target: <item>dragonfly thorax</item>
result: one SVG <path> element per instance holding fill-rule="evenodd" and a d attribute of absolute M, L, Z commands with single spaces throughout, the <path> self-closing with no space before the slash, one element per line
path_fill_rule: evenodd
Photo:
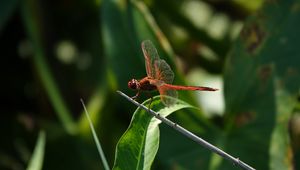
<path fill-rule="evenodd" d="M 128 87 L 131 89 L 135 90 L 139 90 L 140 89 L 140 85 L 139 81 L 135 79 L 131 79 L 128 83 Z"/>

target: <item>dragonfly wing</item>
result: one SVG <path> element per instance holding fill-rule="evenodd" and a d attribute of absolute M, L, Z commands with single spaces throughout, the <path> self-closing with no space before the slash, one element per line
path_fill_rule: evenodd
<path fill-rule="evenodd" d="M 170 67 L 165 60 L 159 59 L 161 60 L 156 60 L 154 64 L 155 74 L 154 78 L 159 80 L 163 81 L 168 84 L 172 84 L 172 83 L 174 79 L 174 74 Z"/>
<path fill-rule="evenodd" d="M 158 90 L 160 94 L 161 100 L 164 104 L 164 105 L 169 106 L 170 106 L 176 103 L 176 100 L 178 96 L 177 92 L 178 91 L 165 88 L 162 84 L 162 86 L 160 86 L 159 85 Z"/>
<path fill-rule="evenodd" d="M 150 84 L 152 84 L 156 86 L 161 96 L 161 99 L 163 103 L 167 106 L 169 106 L 175 103 L 176 102 L 177 94 L 176 90 L 173 90 L 164 85 L 165 83 L 172 84 L 174 78 L 174 74 L 170 67 L 165 60 L 160 59 L 158 53 L 156 49 L 150 40 L 147 40 L 142 42 L 142 48 L 145 59 L 146 72 L 147 72 L 148 77 L 151 77 Z"/>
<path fill-rule="evenodd" d="M 151 80 L 150 79 L 150 84 L 152 84 L 156 86 L 158 91 L 159 91 L 161 99 L 161 101 L 165 104 L 163 105 L 169 106 L 175 104 L 177 100 L 176 100 L 178 96 L 177 91 L 172 89 L 168 86 L 167 85 L 167 84 L 162 81 L 155 79 Z"/>
<path fill-rule="evenodd" d="M 156 73 L 155 72 L 155 66 L 154 68 L 155 61 L 160 60 L 158 53 L 155 47 L 151 41 L 150 40 L 146 40 L 142 42 L 142 49 L 144 56 L 145 60 L 145 64 L 147 75 L 150 77 L 155 77 Z"/>

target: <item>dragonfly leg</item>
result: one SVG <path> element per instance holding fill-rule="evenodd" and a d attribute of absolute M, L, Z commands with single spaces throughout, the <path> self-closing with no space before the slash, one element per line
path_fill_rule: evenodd
<path fill-rule="evenodd" d="M 140 93 L 139 89 L 135 96 L 131 97 L 133 100 L 136 100 L 138 97 Z"/>

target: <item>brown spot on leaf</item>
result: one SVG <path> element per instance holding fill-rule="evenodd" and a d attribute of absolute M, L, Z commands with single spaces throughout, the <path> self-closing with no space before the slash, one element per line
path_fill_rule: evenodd
<path fill-rule="evenodd" d="M 249 123 L 250 122 L 254 119 L 255 119 L 256 115 L 256 113 L 254 112 L 243 112 L 239 114 L 238 114 L 235 120 L 235 123 L 237 127 L 241 127 Z"/>
<path fill-rule="evenodd" d="M 291 6 L 291 11 L 294 12 L 299 12 L 300 10 L 300 3 L 296 2 Z"/>
<path fill-rule="evenodd" d="M 260 80 L 265 81 L 263 82 L 267 81 L 270 76 L 272 72 L 272 70 L 273 70 L 271 65 L 266 65 L 261 67 L 260 66 L 259 72 L 259 76 Z"/>
<path fill-rule="evenodd" d="M 286 156 L 284 161 L 285 163 L 288 167 L 288 169 L 295 169 L 293 162 L 294 162 L 293 157 L 294 159 L 294 154 L 291 146 L 289 144 L 288 147 L 286 151 Z"/>
<path fill-rule="evenodd" d="M 293 114 L 289 121 L 289 133 L 291 137 L 291 141 L 294 148 L 296 149 L 300 149 L 300 113 L 298 112 L 297 114 L 297 112 Z"/>
<path fill-rule="evenodd" d="M 258 89 L 260 92 L 265 91 L 266 87 L 267 89 L 269 78 L 271 77 L 273 70 L 273 68 L 271 64 L 267 64 L 269 65 L 264 65 L 260 67 L 259 66 L 258 75 L 260 88 Z"/>
<path fill-rule="evenodd" d="M 297 76 L 299 73 L 298 69 L 294 67 L 288 67 L 286 71 L 286 76 Z"/>
<path fill-rule="evenodd" d="M 282 82 L 281 87 L 285 88 L 289 91 L 293 93 L 298 92 L 299 90 L 299 72 L 298 68 L 292 66 L 288 66 L 285 71 L 281 78 Z"/>
<path fill-rule="evenodd" d="M 246 49 L 249 53 L 253 54 L 259 46 L 260 45 L 261 45 L 266 35 L 266 33 L 262 28 L 261 26 L 256 23 L 251 23 L 251 25 L 245 26 L 241 33 L 241 37 L 242 39 L 245 43 Z"/>

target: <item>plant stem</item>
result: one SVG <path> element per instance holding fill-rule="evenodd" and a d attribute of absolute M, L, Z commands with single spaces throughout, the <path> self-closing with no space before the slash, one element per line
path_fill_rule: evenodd
<path fill-rule="evenodd" d="M 233 164 L 237 165 L 243 169 L 248 170 L 256 170 L 250 166 L 242 161 L 238 158 L 234 158 L 234 157 L 225 152 L 201 138 L 177 124 L 168 119 L 164 117 L 160 116 L 160 114 L 150 109 L 134 100 L 122 92 L 121 91 L 117 91 L 120 95 L 124 97 L 131 102 L 141 108 L 145 110 L 150 114 L 171 127 L 184 135 L 189 138 L 208 149 L 214 152 L 224 158 L 232 162 L 233 162 Z"/>

